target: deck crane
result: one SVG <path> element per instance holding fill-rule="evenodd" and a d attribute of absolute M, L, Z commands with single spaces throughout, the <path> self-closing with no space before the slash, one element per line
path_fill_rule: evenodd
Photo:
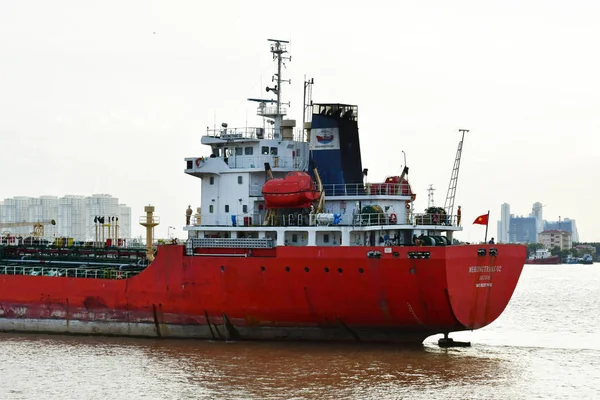
<path fill-rule="evenodd" d="M 454 214 L 453 213 L 455 197 L 459 171 L 461 157 L 464 138 L 465 133 L 470 131 L 465 129 L 459 129 L 462 135 L 460 142 L 459 142 L 453 169 L 452 172 L 448 189 L 447 196 L 445 201 L 444 208 L 447 214 L 451 219 Z"/>
<path fill-rule="evenodd" d="M 56 225 L 55 219 L 46 220 L 35 222 L 6 222 L 4 223 L 0 222 L 0 228 L 11 228 L 29 226 L 33 226 L 33 237 L 44 237 L 44 226 L 49 225 Z"/>

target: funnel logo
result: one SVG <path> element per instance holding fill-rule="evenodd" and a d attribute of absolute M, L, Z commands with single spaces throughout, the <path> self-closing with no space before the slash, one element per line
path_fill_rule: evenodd
<path fill-rule="evenodd" d="M 320 144 L 328 144 L 332 142 L 334 140 L 335 136 L 330 130 L 320 130 L 316 135 L 317 142 Z"/>
<path fill-rule="evenodd" d="M 311 132 L 310 141 L 310 150 L 334 150 L 339 149 L 340 144 L 339 143 L 340 138 L 339 133 L 339 128 L 316 128 Z"/>

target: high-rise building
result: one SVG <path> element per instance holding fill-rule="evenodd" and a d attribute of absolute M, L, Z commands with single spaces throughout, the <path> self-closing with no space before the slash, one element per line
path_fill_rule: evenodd
<path fill-rule="evenodd" d="M 95 194 L 89 197 L 74 195 L 69 195 L 59 198 L 55 196 L 42 196 L 38 198 L 22 197 L 9 198 L 0 203 L 0 222 L 24 222 L 30 224 L 20 227 L 1 228 L 0 233 L 7 231 L 14 235 L 20 235 L 27 236 L 32 234 L 34 225 L 39 222 L 55 220 L 57 225 L 44 224 L 44 237 L 49 240 L 59 237 L 71 237 L 78 241 L 84 241 L 95 240 L 96 229 L 94 219 L 99 216 L 114 218 L 113 228 L 118 217 L 118 224 L 120 228 L 119 237 L 127 239 L 131 238 L 131 208 L 123 204 L 119 204 L 118 199 L 106 194 Z"/>
<path fill-rule="evenodd" d="M 127 206 L 124 204 L 118 204 L 119 210 L 118 216 L 119 218 L 119 228 L 120 232 L 119 236 L 125 238 L 132 238 L 131 225 L 132 218 L 131 215 L 131 207 Z"/>
<path fill-rule="evenodd" d="M 542 211 L 544 206 L 539 202 L 537 202 L 533 204 L 532 209 L 530 216 L 536 218 L 536 228 L 538 234 L 544 230 L 544 226 L 543 213 Z"/>
<path fill-rule="evenodd" d="M 31 198 L 23 196 L 19 196 L 14 198 L 15 216 L 15 222 L 23 222 L 28 221 L 29 213 L 29 203 Z M 32 227 L 17 227 L 16 230 L 19 234 L 28 235 L 32 231 Z"/>
<path fill-rule="evenodd" d="M 501 237 L 502 229 L 502 221 L 497 221 L 497 236 L 496 236 L 498 244 L 503 242 Z"/>
<path fill-rule="evenodd" d="M 0 222 L 15 222 L 15 214 L 14 199 L 5 199 L 0 207 Z M 13 232 L 15 231 L 10 229 L 4 228 L 0 229 L 0 234 L 6 231 Z"/>
<path fill-rule="evenodd" d="M 498 242 L 508 243 L 511 242 L 509 234 L 511 213 L 510 215 L 510 205 L 507 203 L 503 203 L 501 206 L 501 219 L 500 223 L 501 227 L 500 231 L 498 233 Z"/>
<path fill-rule="evenodd" d="M 118 198 L 115 198 L 107 194 L 94 194 L 91 196 L 86 198 L 86 207 L 87 211 L 86 222 L 86 227 L 94 227 L 94 219 L 98 216 L 103 216 L 107 217 L 118 216 Z"/>
<path fill-rule="evenodd" d="M 68 195 L 59 199 L 59 215 L 57 219 L 58 231 L 58 237 L 72 237 L 77 241 L 85 241 L 88 237 L 87 233 L 86 218 L 87 215 L 86 210 L 85 196 L 73 195 Z"/>
<path fill-rule="evenodd" d="M 564 221 L 568 223 L 570 223 L 571 226 L 572 242 L 579 242 L 580 239 L 579 238 L 575 220 L 569 218 L 565 218 Z"/>
<path fill-rule="evenodd" d="M 536 219 L 532 217 L 510 217 L 509 243 L 537 243 L 537 232 Z"/>

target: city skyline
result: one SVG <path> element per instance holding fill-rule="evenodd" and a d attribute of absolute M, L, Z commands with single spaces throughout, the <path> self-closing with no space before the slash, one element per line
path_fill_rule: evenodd
<path fill-rule="evenodd" d="M 99 216 L 112 217 L 118 218 L 118 224 L 120 232 L 119 236 L 128 239 L 132 238 L 132 223 L 131 208 L 125 204 L 119 203 L 119 199 L 108 194 L 93 194 L 89 196 L 77 195 L 52 196 L 46 195 L 37 197 L 17 196 L 0 201 L 0 223 L 30 223 L 30 226 L 8 227 L 2 228 L 0 233 L 9 232 L 14 235 L 32 235 L 33 224 L 55 220 L 55 225 L 48 223 L 44 223 L 44 237 L 50 240 L 56 237 L 71 237 L 79 241 L 95 240 L 96 229 L 94 219 Z"/>
<path fill-rule="evenodd" d="M 536 202 L 532 204 L 531 212 L 527 215 L 510 213 L 511 208 L 509 203 L 502 203 L 500 213 L 501 219 L 497 221 L 497 230 L 498 242 L 511 243 L 539 243 L 538 236 L 541 232 L 553 231 L 568 231 L 572 236 L 572 242 L 580 242 L 579 236 L 575 220 L 567 217 L 561 217 L 556 221 L 543 219 L 543 209 L 545 206 L 540 202 Z"/>

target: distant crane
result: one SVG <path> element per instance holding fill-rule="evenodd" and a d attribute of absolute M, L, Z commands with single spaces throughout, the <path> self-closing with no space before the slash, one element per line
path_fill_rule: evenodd
<path fill-rule="evenodd" d="M 532 208 L 532 212 L 535 213 L 540 210 L 544 207 L 546 207 L 546 205 L 542 205 L 538 203 L 536 203 Z"/>
<path fill-rule="evenodd" d="M 57 225 L 54 219 L 49 220 L 45 220 L 37 222 L 10 222 L 0 223 L 0 228 L 9 228 L 29 226 L 33 226 L 33 237 L 44 237 L 44 226 L 49 225 Z"/>
<path fill-rule="evenodd" d="M 465 129 L 458 129 L 462 134 L 461 140 L 459 142 L 454 165 L 449 184 L 447 195 L 444 206 L 444 208 L 446 211 L 447 215 L 451 216 L 453 215 L 453 211 L 456 192 L 460 163 L 464 138 L 465 133 L 470 131 Z"/>

